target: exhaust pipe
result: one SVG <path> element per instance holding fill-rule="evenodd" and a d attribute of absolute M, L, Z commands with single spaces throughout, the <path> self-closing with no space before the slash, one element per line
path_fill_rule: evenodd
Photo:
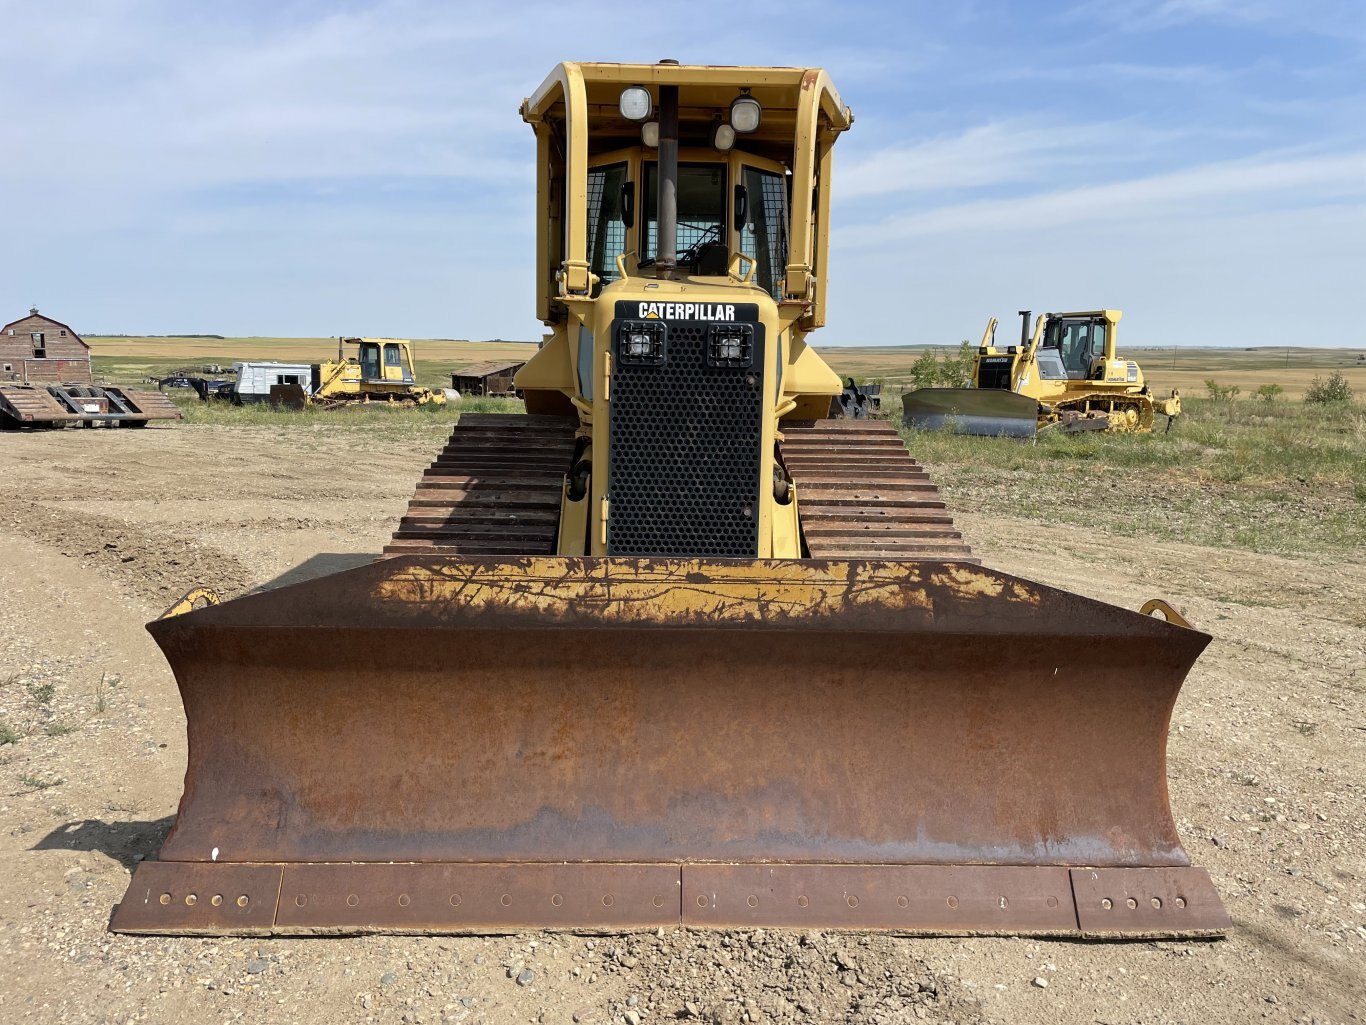
<path fill-rule="evenodd" d="M 1021 338 L 1020 343 L 1022 350 L 1028 346 L 1030 339 L 1030 334 L 1029 329 L 1031 310 L 1022 310 L 1018 312 L 1022 320 L 1021 329 Z"/>
<path fill-rule="evenodd" d="M 657 279 L 673 279 L 677 266 L 677 198 L 678 176 L 679 100 L 677 86 L 661 85 L 659 91 L 658 191 L 657 195 L 658 235 L 655 265 Z M 663 60 L 661 63 L 678 63 Z"/>

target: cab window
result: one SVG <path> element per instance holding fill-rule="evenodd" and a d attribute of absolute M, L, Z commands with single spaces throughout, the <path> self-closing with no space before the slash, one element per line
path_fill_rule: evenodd
<path fill-rule="evenodd" d="M 619 163 L 590 169 L 588 175 L 588 257 L 591 270 L 599 279 L 593 290 L 593 296 L 598 295 L 605 284 L 618 278 L 616 257 L 626 249 L 626 227 L 622 205 L 623 187 L 626 183 L 627 164 Z"/>
<path fill-rule="evenodd" d="M 1085 379 L 1089 372 L 1092 361 L 1102 356 L 1105 350 L 1106 325 L 1104 321 L 1078 320 L 1054 320 L 1049 323 L 1042 347 L 1057 350 L 1069 377 L 1073 379 Z"/>
<path fill-rule="evenodd" d="M 700 272 L 724 274 L 727 254 L 725 231 L 726 166 L 718 163 L 680 163 L 677 199 L 677 242 L 679 263 L 698 263 Z M 641 256 L 643 262 L 652 262 L 657 256 L 658 233 L 657 190 L 658 167 L 656 163 L 647 163 L 644 170 L 645 239 Z M 720 269 L 715 271 L 718 251 Z"/>
<path fill-rule="evenodd" d="M 378 378 L 380 374 L 380 357 L 379 346 L 374 343 L 362 343 L 359 348 L 359 357 L 362 370 L 362 376 L 368 379 Z"/>
<path fill-rule="evenodd" d="M 787 234 L 788 212 L 787 183 L 785 175 L 745 166 L 743 174 L 747 211 L 746 222 L 740 226 L 740 248 L 742 253 L 756 262 L 755 281 L 778 301 L 782 299 L 780 286 L 787 262 L 788 245 Z"/>

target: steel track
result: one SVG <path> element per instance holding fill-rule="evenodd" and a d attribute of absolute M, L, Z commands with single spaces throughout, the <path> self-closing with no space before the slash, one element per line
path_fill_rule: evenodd
<path fill-rule="evenodd" d="M 445 554 L 474 556 L 549 555 L 555 551 L 562 482 L 573 458 L 575 420 L 553 416 L 464 414 L 442 452 L 426 471 L 385 554 Z M 828 420 L 784 424 L 780 455 L 797 487 L 805 545 L 810 558 L 901 559 L 978 562 L 961 536 L 928 474 L 910 455 L 895 428 L 886 421 Z"/>
<path fill-rule="evenodd" d="M 785 439 L 779 444 L 782 458 L 795 484 L 804 539 L 811 558 L 929 560 L 978 562 L 954 525 L 939 492 L 922 467 L 911 457 L 895 427 L 886 421 L 832 419 L 780 425 Z"/>
<path fill-rule="evenodd" d="M 489 414 L 462 414 L 443 451 L 425 472 L 393 538 L 384 550 L 384 555 L 429 554 L 477 556 L 548 555 L 555 553 L 563 480 L 573 456 L 576 419 L 556 416 Z"/>

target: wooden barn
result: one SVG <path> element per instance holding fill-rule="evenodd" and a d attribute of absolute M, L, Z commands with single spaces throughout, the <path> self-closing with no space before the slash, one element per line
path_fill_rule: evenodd
<path fill-rule="evenodd" d="M 44 384 L 52 383 L 91 384 L 91 353 L 88 345 L 67 325 L 40 314 L 36 307 L 31 307 L 28 316 L 0 327 L 0 382 Z"/>
<path fill-rule="evenodd" d="M 516 373 L 525 365 L 525 361 L 519 362 L 486 362 L 468 366 L 452 374 L 452 387 L 462 395 L 473 396 L 510 396 L 515 394 L 513 379 Z"/>

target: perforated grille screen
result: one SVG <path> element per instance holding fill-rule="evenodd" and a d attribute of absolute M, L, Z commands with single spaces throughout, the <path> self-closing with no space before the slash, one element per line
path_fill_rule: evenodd
<path fill-rule="evenodd" d="M 615 331 L 610 422 L 608 553 L 615 555 L 702 557 L 753 557 L 757 555 L 764 359 L 763 325 L 755 324 L 751 367 L 709 367 L 707 356 L 709 323 L 697 321 L 667 321 L 665 361 L 659 365 L 634 365 L 620 352 L 620 333 Z M 749 319 L 739 306 L 737 319 Z"/>

